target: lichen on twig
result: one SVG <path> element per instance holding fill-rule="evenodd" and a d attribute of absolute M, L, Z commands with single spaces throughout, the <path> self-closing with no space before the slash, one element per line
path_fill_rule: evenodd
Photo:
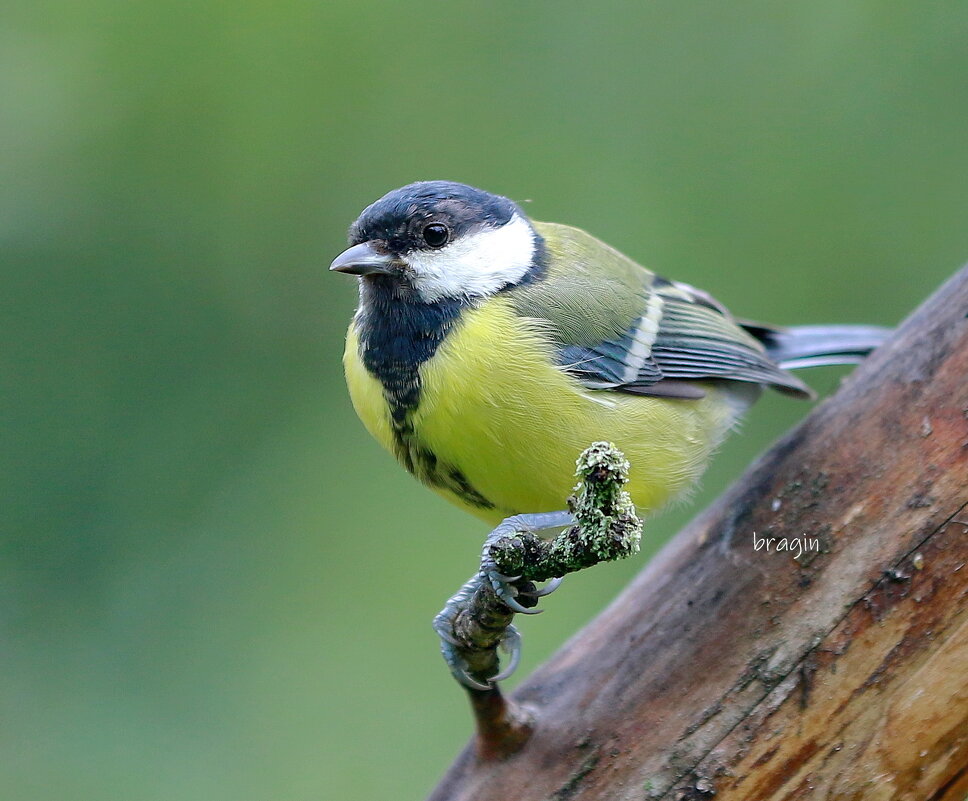
<path fill-rule="evenodd" d="M 563 576 L 601 562 L 622 559 L 638 552 L 641 535 L 641 524 L 630 497 L 623 487 L 628 481 L 629 464 L 622 453 L 612 443 L 596 442 L 585 450 L 577 461 L 578 484 L 568 502 L 569 511 L 574 515 L 575 524 L 551 540 L 544 540 L 530 532 L 521 532 L 514 536 L 502 538 L 490 546 L 490 556 L 499 571 L 507 575 L 521 575 L 522 580 L 535 582 Z"/>

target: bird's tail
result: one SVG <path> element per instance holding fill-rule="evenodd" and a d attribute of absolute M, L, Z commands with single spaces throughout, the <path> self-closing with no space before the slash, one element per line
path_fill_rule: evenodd
<path fill-rule="evenodd" d="M 891 329 L 876 326 L 860 325 L 822 325 L 798 326 L 782 329 L 773 328 L 755 323 L 742 322 L 742 327 L 763 343 L 769 355 L 782 369 L 794 369 L 829 365 L 858 363 L 889 336 Z"/>

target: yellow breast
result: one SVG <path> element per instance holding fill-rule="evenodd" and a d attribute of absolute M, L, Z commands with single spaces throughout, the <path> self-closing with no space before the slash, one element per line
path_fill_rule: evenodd
<path fill-rule="evenodd" d="M 602 440 L 614 442 L 631 462 L 629 492 L 642 512 L 654 511 L 694 483 L 745 403 L 714 385 L 705 386 L 707 396 L 699 400 L 673 400 L 586 389 L 553 364 L 553 348 L 542 332 L 540 321 L 521 319 L 499 295 L 477 309 L 467 310 L 433 356 L 420 367 L 421 399 L 410 419 L 417 441 L 440 461 L 456 467 L 474 490 L 494 505 L 489 510 L 471 505 L 449 490 L 435 487 L 443 496 L 492 524 L 511 514 L 562 510 L 574 484 L 575 459 L 591 442 Z M 353 406 L 371 434 L 394 453 L 394 434 L 380 382 L 366 371 L 358 355 L 357 339 L 351 324 L 344 361 Z"/>

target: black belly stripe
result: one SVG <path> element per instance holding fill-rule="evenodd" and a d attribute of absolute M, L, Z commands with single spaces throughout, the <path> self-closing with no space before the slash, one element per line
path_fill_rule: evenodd
<path fill-rule="evenodd" d="M 495 508 L 493 504 L 473 487 L 460 470 L 439 460 L 436 455 L 422 444 L 413 427 L 412 414 L 419 405 L 421 389 L 420 367 L 433 356 L 446 337 L 460 322 L 461 313 L 467 303 L 458 299 L 446 299 L 433 303 L 425 303 L 409 288 L 388 276 L 372 276 L 361 281 L 361 303 L 355 324 L 359 342 L 359 354 L 367 370 L 380 381 L 389 407 L 395 455 L 407 470 L 429 485 L 449 491 L 470 505 L 486 509 Z"/>
<path fill-rule="evenodd" d="M 415 438 L 401 438 L 400 447 L 407 450 L 407 459 L 405 463 L 408 470 L 421 480 L 431 486 L 448 491 L 469 505 L 484 509 L 494 509 L 495 505 L 474 488 L 460 470 L 439 460 L 433 452 L 419 444 Z"/>

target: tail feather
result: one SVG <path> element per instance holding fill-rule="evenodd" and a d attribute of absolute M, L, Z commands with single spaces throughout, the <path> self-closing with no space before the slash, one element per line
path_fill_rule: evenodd
<path fill-rule="evenodd" d="M 891 329 L 866 325 L 821 325 L 799 326 L 782 329 L 772 328 L 754 323 L 743 322 L 742 326 L 765 345 L 768 354 L 785 370 L 828 365 L 857 363 L 878 346 L 890 335 Z"/>

